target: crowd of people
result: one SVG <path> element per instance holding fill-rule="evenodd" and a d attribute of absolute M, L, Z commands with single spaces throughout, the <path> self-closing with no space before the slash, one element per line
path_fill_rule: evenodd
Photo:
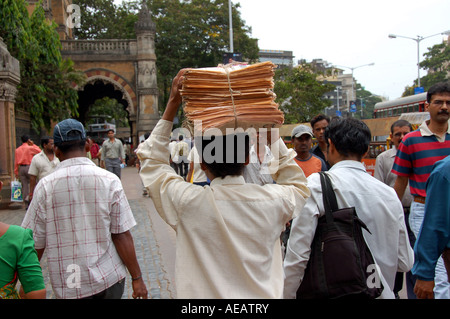
<path fill-rule="evenodd" d="M 428 90 L 426 108 L 431 118 L 414 131 L 410 123 L 402 120 L 393 123 L 390 134 L 393 147 L 377 157 L 374 177 L 368 174 L 361 160 L 367 155 L 372 134 L 364 122 L 353 118 L 329 118 L 321 114 L 312 119 L 310 125 L 298 125 L 291 133 L 293 149 L 288 149 L 275 130 L 268 134 L 251 135 L 237 132 L 221 136 L 197 136 L 192 140 L 172 135 L 173 121 L 181 102 L 180 91 L 184 77 L 183 69 L 173 80 L 169 101 L 161 120 L 135 151 L 140 161 L 139 174 L 143 185 L 162 219 L 176 231 L 175 281 L 178 298 L 295 298 L 307 266 L 319 217 L 325 215 L 319 172 L 325 172 L 331 180 L 339 207 L 353 207 L 370 232 L 364 231 L 363 235 L 376 263 L 377 275 L 383 288 L 380 298 L 397 299 L 405 277 L 408 298 L 450 299 L 449 265 L 450 261 L 450 126 L 450 83 L 438 83 Z M 147 298 L 148 294 L 137 259 L 130 230 L 136 223 L 120 181 L 120 166 L 126 155 L 112 132 L 102 148 L 101 155 L 107 169 L 98 168 L 86 155 L 88 143 L 85 130 L 80 122 L 68 118 L 55 126 L 53 137 L 42 141 L 42 150 L 24 138 L 15 160 L 23 159 L 15 174 L 22 176 L 26 172 L 36 177 L 31 180 L 30 203 L 21 227 L 0 223 L 0 297 L 45 298 L 45 287 L 39 261 L 46 250 L 50 281 L 56 298 L 122 298 L 126 276 L 131 277 L 134 298 Z M 23 291 L 17 292 L 14 286 L 19 279 Z M 319 144 L 312 148 L 313 136 Z M 31 152 L 25 153 L 21 147 L 28 147 Z M 40 167 L 53 165 L 48 171 Z M 245 153 L 245 161 L 238 155 Z"/>

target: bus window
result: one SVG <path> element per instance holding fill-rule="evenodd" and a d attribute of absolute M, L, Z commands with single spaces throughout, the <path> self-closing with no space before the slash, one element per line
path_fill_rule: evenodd
<path fill-rule="evenodd" d="M 425 104 L 424 103 L 420 103 L 419 106 L 419 112 L 424 112 L 425 110 Z"/>

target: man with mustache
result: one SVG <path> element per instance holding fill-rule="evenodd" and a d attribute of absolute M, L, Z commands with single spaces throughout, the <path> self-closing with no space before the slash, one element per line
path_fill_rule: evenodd
<path fill-rule="evenodd" d="M 443 159 L 450 154 L 450 129 L 449 125 L 450 111 L 450 81 L 436 84 L 431 87 L 427 93 L 427 101 L 424 109 L 430 113 L 430 120 L 425 121 L 420 125 L 419 129 L 406 135 L 399 146 L 392 171 L 397 177 L 394 188 L 400 200 L 402 199 L 409 180 L 411 194 L 415 198 L 411 204 L 409 221 L 410 226 L 416 237 L 418 236 L 425 213 L 426 191 L 426 183 L 431 172 L 434 164 L 438 161 Z M 450 299 L 450 286 L 442 259 L 440 259 L 437 264 L 435 274 L 435 284 L 434 293 L 436 299 Z M 428 281 L 431 279 L 422 277 L 417 273 L 417 281 Z"/>

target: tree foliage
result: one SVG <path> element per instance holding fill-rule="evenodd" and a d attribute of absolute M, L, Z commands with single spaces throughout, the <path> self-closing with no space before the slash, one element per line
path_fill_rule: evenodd
<path fill-rule="evenodd" d="M 373 117 L 373 113 L 375 104 L 383 100 L 377 96 L 374 96 L 371 92 L 366 90 L 358 83 L 356 85 L 356 105 L 359 110 L 355 113 L 354 117 L 360 119 L 368 119 Z M 361 102 L 362 104 L 363 113 L 361 117 Z"/>
<path fill-rule="evenodd" d="M 429 49 L 428 47 L 428 52 L 424 53 L 425 59 L 419 63 L 420 67 L 428 71 L 427 74 L 420 79 L 421 85 L 426 92 L 432 86 L 437 83 L 446 81 L 450 79 L 450 45 L 444 41 L 440 44 L 435 45 Z M 418 86 L 417 78 L 413 85 L 405 87 L 405 90 L 402 96 L 408 96 L 414 94 L 414 88 Z"/>
<path fill-rule="evenodd" d="M 326 93 L 332 91 L 336 87 L 332 84 L 316 80 L 320 73 L 316 73 L 309 64 L 305 63 L 293 68 L 284 68 L 276 71 L 275 78 L 275 91 L 277 95 L 277 102 L 285 114 L 285 124 L 309 122 L 316 114 L 323 113 L 325 108 L 331 105 L 330 101 L 321 97 Z"/>
<path fill-rule="evenodd" d="M 96 100 L 90 108 L 86 117 L 87 119 L 85 124 L 86 126 L 90 124 L 95 123 L 95 118 L 104 117 L 108 119 L 113 119 L 115 124 L 119 127 L 130 127 L 127 118 L 127 113 L 124 109 L 124 106 L 114 99 L 108 97 L 104 97 Z"/>
<path fill-rule="evenodd" d="M 160 91 L 160 109 L 166 105 L 170 91 L 171 81 L 180 69 L 187 67 L 197 68 L 215 66 L 222 62 L 223 53 L 229 50 L 228 0 L 147 0 L 147 5 L 152 14 L 152 18 L 156 25 L 156 35 L 155 40 L 158 76 L 158 84 Z M 124 1 L 119 5 L 115 5 L 113 0 L 78 0 L 81 10 L 81 29 L 76 30 L 75 36 L 80 39 L 135 38 L 134 24 L 137 20 L 141 5 L 140 1 Z M 246 26 L 240 15 L 239 4 L 233 4 L 233 22 L 234 46 L 236 52 L 242 53 L 245 59 L 252 62 L 257 61 L 259 49 L 257 45 L 257 39 L 250 38 L 251 28 Z"/>
<path fill-rule="evenodd" d="M 82 82 L 82 75 L 74 70 L 72 61 L 63 60 L 61 56 L 59 36 L 56 30 L 57 26 L 54 22 L 49 22 L 45 17 L 45 13 L 41 3 L 36 4 L 36 8 L 29 17 L 24 0 L 0 0 L 0 35 L 4 40 L 11 54 L 19 60 L 21 71 L 21 79 L 16 100 L 16 107 L 29 112 L 31 116 L 31 125 L 35 132 L 39 134 L 42 128 L 51 130 L 51 121 L 58 121 L 67 117 L 77 114 L 77 92 L 72 87 L 73 83 L 78 84 Z"/>

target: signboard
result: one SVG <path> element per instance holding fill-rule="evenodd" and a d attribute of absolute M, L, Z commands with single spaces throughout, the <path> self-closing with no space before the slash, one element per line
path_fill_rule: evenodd
<path fill-rule="evenodd" d="M 375 167 L 376 161 L 376 159 L 372 158 L 364 158 L 363 157 L 362 162 L 367 172 L 373 176 L 374 176 Z"/>
<path fill-rule="evenodd" d="M 227 64 L 232 62 L 230 61 L 242 62 L 242 53 L 224 53 L 223 56 L 223 64 Z"/>
<path fill-rule="evenodd" d="M 414 90 L 414 94 L 417 94 L 424 93 L 424 87 L 415 87 Z"/>

